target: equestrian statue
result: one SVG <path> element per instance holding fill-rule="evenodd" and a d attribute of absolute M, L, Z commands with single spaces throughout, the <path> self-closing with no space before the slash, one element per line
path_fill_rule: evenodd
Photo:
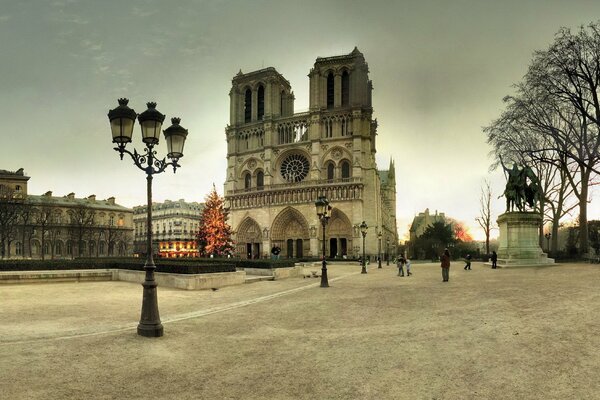
<path fill-rule="evenodd" d="M 540 182 L 531 167 L 524 165 L 520 168 L 515 162 L 511 169 L 507 168 L 500 156 L 500 162 L 504 170 L 507 181 L 504 193 L 506 200 L 506 212 L 514 211 L 515 207 L 519 212 L 524 212 L 526 204 L 531 209 L 535 211 L 539 203 L 540 195 Z"/>

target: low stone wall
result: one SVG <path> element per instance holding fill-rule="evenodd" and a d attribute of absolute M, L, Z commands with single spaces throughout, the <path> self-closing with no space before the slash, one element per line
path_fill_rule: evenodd
<path fill-rule="evenodd" d="M 154 276 L 158 286 L 177 288 L 187 290 L 198 290 L 216 288 L 242 284 L 245 282 L 246 272 L 241 271 L 235 272 L 214 273 L 206 274 L 182 274 L 160 273 L 155 272 Z M 145 271 L 119 270 L 113 270 L 115 280 L 139 283 L 141 284 L 145 278 Z"/>
<path fill-rule="evenodd" d="M 273 276 L 275 280 L 288 278 L 293 277 L 298 277 L 302 276 L 302 266 L 294 266 L 296 267 L 267 269 L 259 268 L 244 268 L 245 273 L 250 275 L 267 276 Z"/>
<path fill-rule="evenodd" d="M 145 278 L 145 271 L 106 269 L 94 269 L 92 270 L 64 270 L 42 271 L 6 271 L 0 272 L 0 284 L 46 283 L 53 282 L 107 281 L 115 280 L 138 283 L 142 283 Z M 218 288 L 245 283 L 246 273 L 240 270 L 239 272 L 210 273 L 206 274 L 185 274 L 155 273 L 155 280 L 159 286 L 177 288 L 187 290 L 196 290 Z"/>
<path fill-rule="evenodd" d="M 94 269 L 92 270 L 57 270 L 35 271 L 6 271 L 0 272 L 0 284 L 12 284 L 35 283 L 62 282 L 97 281 L 109 281 L 113 280 L 113 269 Z"/>

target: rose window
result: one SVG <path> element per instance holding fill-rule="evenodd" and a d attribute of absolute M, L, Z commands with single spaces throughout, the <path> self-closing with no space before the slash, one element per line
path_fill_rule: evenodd
<path fill-rule="evenodd" d="M 292 154 L 284 159 L 281 165 L 281 174 L 284 179 L 289 182 L 299 182 L 303 180 L 308 174 L 310 165 L 309 161 L 303 156 L 298 154 Z"/>

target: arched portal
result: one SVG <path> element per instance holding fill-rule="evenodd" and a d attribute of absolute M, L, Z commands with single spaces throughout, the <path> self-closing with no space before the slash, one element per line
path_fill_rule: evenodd
<path fill-rule="evenodd" d="M 280 212 L 273 222 L 271 238 L 272 244 L 280 247 L 283 253 L 282 256 L 288 258 L 299 258 L 308 253 L 310 248 L 309 228 L 307 222 L 303 215 L 297 210 L 291 207 L 288 207 Z"/>
<path fill-rule="evenodd" d="M 236 252 L 246 258 L 251 259 L 260 258 L 262 239 L 262 234 L 259 225 L 254 219 L 247 217 L 240 224 L 237 230 L 236 239 L 237 244 L 236 247 Z"/>
<path fill-rule="evenodd" d="M 350 253 L 352 248 L 352 226 L 349 219 L 343 212 L 338 209 L 334 208 L 331 214 L 331 218 L 326 228 L 326 236 L 329 240 L 329 258 L 342 258 Z"/>

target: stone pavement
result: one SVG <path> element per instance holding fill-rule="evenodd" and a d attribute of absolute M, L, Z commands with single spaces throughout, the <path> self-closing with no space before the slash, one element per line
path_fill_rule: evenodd
<path fill-rule="evenodd" d="M 141 285 L 123 282 L 90 282 L 0 286 L 0 398 L 5 399 L 396 399 L 587 399 L 600 398 L 600 385 L 596 375 L 600 366 L 599 265 L 579 264 L 492 270 L 473 262 L 473 271 L 464 271 L 458 261 L 452 265 L 449 283 L 443 283 L 437 264 L 413 264 L 413 276 L 400 278 L 392 265 L 378 269 L 372 264 L 367 275 L 361 275 L 358 264 L 329 265 L 330 288 L 319 288 L 320 278 L 294 278 L 222 288 L 216 291 L 185 291 L 159 287 L 159 306 L 165 330 L 164 338 L 143 338 L 136 335 L 142 292 Z"/>

